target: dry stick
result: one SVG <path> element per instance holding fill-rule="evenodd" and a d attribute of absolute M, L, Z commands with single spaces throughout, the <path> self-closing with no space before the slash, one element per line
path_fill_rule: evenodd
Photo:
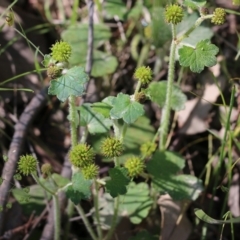
<path fill-rule="evenodd" d="M 4 209 L 8 198 L 9 192 L 11 185 L 12 178 L 15 172 L 16 168 L 17 162 L 21 153 L 22 148 L 24 140 L 30 125 L 32 121 L 39 111 L 45 105 L 47 101 L 46 88 L 45 88 L 34 97 L 25 109 L 21 115 L 19 120 L 15 126 L 15 130 L 9 150 L 8 155 L 8 160 L 5 164 L 2 172 L 2 176 L 3 182 L 0 187 L 0 205 Z M 4 214 L 4 210 L 2 211 L 0 213 L 0 234 L 3 230 Z"/>

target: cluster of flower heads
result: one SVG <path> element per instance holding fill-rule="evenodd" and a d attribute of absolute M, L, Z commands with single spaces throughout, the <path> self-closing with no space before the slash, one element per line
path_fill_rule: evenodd
<path fill-rule="evenodd" d="M 169 4 L 165 9 L 165 20 L 168 24 L 169 23 L 176 25 L 182 22 L 184 16 L 184 12 L 182 7 L 180 5 L 176 4 Z M 224 23 L 226 14 L 225 10 L 222 8 L 216 8 L 213 13 L 212 15 L 211 22 L 217 25 L 220 25 Z M 208 14 L 208 9 L 206 8 L 201 8 L 200 10 L 201 14 L 205 15 Z"/>
<path fill-rule="evenodd" d="M 85 144 L 79 144 L 74 147 L 71 150 L 69 154 L 69 158 L 72 165 L 80 169 L 85 179 L 93 179 L 97 177 L 99 168 L 94 162 L 94 159 L 95 155 L 93 150 L 89 145 Z"/>
<path fill-rule="evenodd" d="M 51 79 L 55 79 L 61 76 L 62 70 L 62 65 L 66 65 L 68 62 L 72 52 L 72 49 L 68 42 L 63 41 L 59 41 L 52 45 L 51 50 L 51 55 L 50 53 L 51 59 L 49 66 L 48 64 L 47 72 L 47 76 Z"/>

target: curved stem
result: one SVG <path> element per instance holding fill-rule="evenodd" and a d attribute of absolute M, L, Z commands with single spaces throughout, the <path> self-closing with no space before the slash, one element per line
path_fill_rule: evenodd
<path fill-rule="evenodd" d="M 168 132 L 170 118 L 171 106 L 172 91 L 174 78 L 175 57 L 176 47 L 176 26 L 172 24 L 172 41 L 170 51 L 169 68 L 168 73 L 166 99 L 165 105 L 163 109 L 162 110 L 162 114 L 160 126 L 160 137 L 159 148 L 160 150 L 164 150 L 166 145 L 166 141 Z"/>
<path fill-rule="evenodd" d="M 98 239 L 94 232 L 93 231 L 89 221 L 88 220 L 84 211 L 80 205 L 75 205 L 76 208 L 84 223 L 84 224 L 86 227 L 90 235 L 93 240 L 98 240 Z"/>
<path fill-rule="evenodd" d="M 104 239 L 104 240 L 108 240 L 111 239 L 112 236 L 117 224 L 117 220 L 118 212 L 119 208 L 120 198 L 118 195 L 114 200 L 114 210 L 112 222 L 110 229 L 107 234 L 105 238 Z"/>
<path fill-rule="evenodd" d="M 34 179 L 39 186 L 40 186 L 47 192 L 51 195 L 54 196 L 55 194 L 55 192 L 54 192 L 49 189 L 41 182 L 36 174 L 37 173 L 33 173 L 31 174 Z"/>

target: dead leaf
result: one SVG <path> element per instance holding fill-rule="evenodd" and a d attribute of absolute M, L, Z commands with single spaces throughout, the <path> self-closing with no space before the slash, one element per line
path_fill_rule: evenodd
<path fill-rule="evenodd" d="M 160 209 L 162 217 L 161 228 L 161 233 L 160 240 L 185 240 L 189 237 L 192 230 L 192 225 L 188 219 L 185 213 L 185 211 L 183 211 L 183 215 L 181 215 L 182 211 L 182 209 L 186 203 L 187 202 L 173 201 L 169 195 L 163 195 L 159 198 L 158 202 Z"/>

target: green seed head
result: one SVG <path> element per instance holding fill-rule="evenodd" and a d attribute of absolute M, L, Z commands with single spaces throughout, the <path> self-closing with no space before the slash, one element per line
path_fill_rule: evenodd
<path fill-rule="evenodd" d="M 131 177 L 135 177 L 137 176 L 143 172 L 145 167 L 144 163 L 140 158 L 136 157 L 132 157 L 128 159 L 127 159 L 124 165 L 127 169 L 128 171 L 128 175 Z"/>
<path fill-rule="evenodd" d="M 139 92 L 135 94 L 135 101 L 140 103 L 144 103 L 146 99 L 146 96 L 144 92 Z"/>
<path fill-rule="evenodd" d="M 123 146 L 120 140 L 117 140 L 119 139 L 108 137 L 110 138 L 106 138 L 102 143 L 101 149 L 102 153 L 104 156 L 109 158 L 113 157 L 117 157 L 121 155 L 123 150 Z"/>
<path fill-rule="evenodd" d="M 50 174 L 51 176 L 52 171 L 52 167 L 51 164 L 47 163 L 46 163 L 42 165 L 41 169 L 42 175 L 43 173 L 43 178 L 47 178 Z"/>
<path fill-rule="evenodd" d="M 54 79 L 55 79 L 61 76 L 61 73 L 62 69 L 55 65 L 50 65 L 47 69 L 47 75 L 51 80 Z"/>
<path fill-rule="evenodd" d="M 58 62 L 68 62 L 69 59 L 71 55 L 72 50 L 70 45 L 66 42 L 62 41 L 58 42 L 56 42 L 53 46 L 52 44 L 52 48 L 50 48 L 52 52 L 51 55 L 54 60 Z"/>
<path fill-rule="evenodd" d="M 149 67 L 142 66 L 137 68 L 134 74 L 134 78 L 140 81 L 141 81 L 142 84 L 148 84 L 152 79 L 152 71 L 150 67 Z"/>
<path fill-rule="evenodd" d="M 213 18 L 212 16 L 211 22 L 217 25 L 220 25 L 224 23 L 225 21 L 226 12 L 225 11 L 223 8 L 216 8 L 213 13 Z"/>
<path fill-rule="evenodd" d="M 95 179 L 98 175 L 99 167 L 95 164 L 90 164 L 85 167 L 81 169 L 83 175 L 85 179 Z"/>
<path fill-rule="evenodd" d="M 152 154 L 156 149 L 156 144 L 151 142 L 147 142 L 143 144 L 142 144 L 140 148 L 140 150 L 142 154 L 143 155 L 147 157 L 152 155 Z"/>
<path fill-rule="evenodd" d="M 73 166 L 80 168 L 83 168 L 92 163 L 95 155 L 92 148 L 89 145 L 85 144 L 77 144 L 70 152 L 70 156 L 69 154 L 70 159 L 70 163 L 71 162 Z"/>
<path fill-rule="evenodd" d="M 37 159 L 36 159 L 31 155 L 24 155 L 26 156 L 21 156 L 19 161 L 18 164 L 18 170 L 21 174 L 26 175 L 32 174 L 36 173 L 37 169 Z"/>
<path fill-rule="evenodd" d="M 180 23 L 183 19 L 184 16 L 183 9 L 182 7 L 176 4 L 170 4 L 172 5 L 168 5 L 165 10 L 165 20 L 167 23 L 171 23 L 176 25 L 176 24 Z"/>

